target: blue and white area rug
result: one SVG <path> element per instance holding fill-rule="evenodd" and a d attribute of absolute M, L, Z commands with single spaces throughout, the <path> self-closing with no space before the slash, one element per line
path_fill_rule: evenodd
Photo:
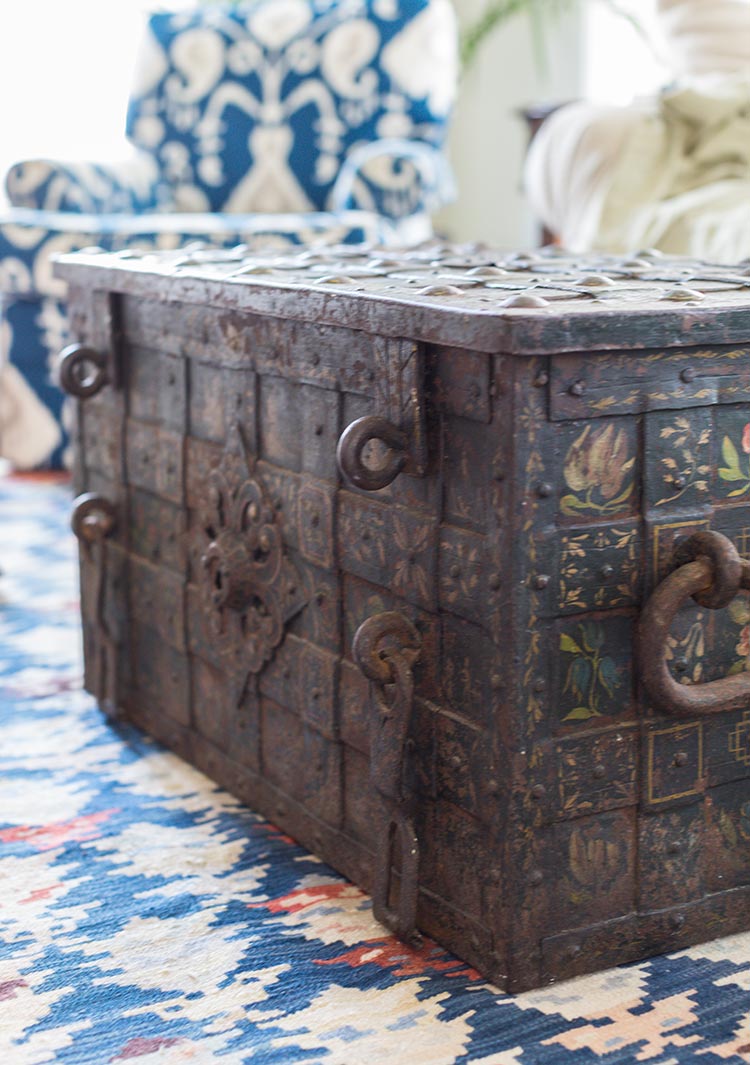
<path fill-rule="evenodd" d="M 428 943 L 419 953 L 405 949 L 373 922 L 367 897 L 184 763 L 133 731 L 107 725 L 81 686 L 73 538 L 67 532 L 69 493 L 56 486 L 0 481 L 0 891 L 0 1064 L 13 1065 L 61 1062 L 86 1065 L 132 1061 L 140 1065 L 237 1065 L 248 1062 L 266 1065 L 588 1065 L 601 1062 L 610 1065 L 718 1065 L 750 1061 L 750 934 L 509 999 L 453 957 Z"/>

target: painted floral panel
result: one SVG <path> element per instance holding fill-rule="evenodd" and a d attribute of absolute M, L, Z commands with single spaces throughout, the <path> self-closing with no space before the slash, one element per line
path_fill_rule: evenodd
<path fill-rule="evenodd" d="M 750 883 L 750 804 L 746 780 L 741 780 L 712 789 L 711 796 L 713 801 L 707 843 L 711 851 L 712 859 L 707 874 L 709 890 L 723 890 Z"/>
<path fill-rule="evenodd" d="M 646 420 L 646 475 L 645 494 L 648 505 L 656 511 L 666 511 L 672 508 L 708 504 L 712 476 L 711 453 L 712 426 L 710 410 L 678 411 L 649 414 Z"/>
<path fill-rule="evenodd" d="M 612 811 L 556 824 L 545 841 L 546 864 L 549 876 L 557 886 L 552 895 L 554 901 L 553 912 L 549 915 L 548 926 L 552 929 L 580 927 L 619 916 L 631 911 L 634 903 L 635 843 L 635 820 L 631 809 Z"/>
<path fill-rule="evenodd" d="M 638 494 L 636 490 L 637 464 L 637 421 L 633 419 L 610 419 L 594 424 L 574 425 L 572 436 L 566 441 L 562 469 L 562 480 L 559 512 L 564 519 L 591 520 L 616 517 L 631 513 L 637 508 Z"/>
<path fill-rule="evenodd" d="M 740 502 L 750 502 L 750 421 L 744 408 L 740 410 L 733 409 L 731 413 L 723 412 L 717 419 L 717 441 L 719 453 L 717 457 L 717 476 L 715 491 L 717 498 Z"/>
<path fill-rule="evenodd" d="M 633 636 L 632 617 L 625 615 L 607 615 L 563 622 L 556 630 L 556 643 L 550 650 L 553 656 L 557 675 L 556 684 L 555 717 L 560 725 L 593 725 L 607 724 L 606 719 L 623 717 L 632 711 L 632 656 Z"/>
<path fill-rule="evenodd" d="M 641 544 L 638 525 L 634 522 L 623 522 L 594 528 L 566 530 L 557 537 L 559 554 L 556 567 L 556 612 L 565 614 L 610 607 L 632 606 L 639 598 L 641 563 Z"/>

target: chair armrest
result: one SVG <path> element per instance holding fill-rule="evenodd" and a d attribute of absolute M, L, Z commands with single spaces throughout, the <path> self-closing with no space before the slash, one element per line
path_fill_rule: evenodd
<path fill-rule="evenodd" d="M 123 161 L 110 163 L 84 162 L 65 162 L 43 159 L 30 160 L 17 163 L 9 169 L 5 182 L 6 192 L 11 206 L 16 207 L 79 213 L 108 213 L 148 211 L 164 208 L 164 192 L 160 183 L 156 163 L 150 156 L 143 153 Z"/>
<path fill-rule="evenodd" d="M 441 151 L 425 143 L 397 138 L 384 138 L 355 148 L 346 157 L 330 195 L 330 209 L 335 212 L 348 209 L 362 209 L 375 212 L 396 222 L 415 215 L 431 213 L 454 198 L 456 193 L 452 172 L 445 156 Z"/>

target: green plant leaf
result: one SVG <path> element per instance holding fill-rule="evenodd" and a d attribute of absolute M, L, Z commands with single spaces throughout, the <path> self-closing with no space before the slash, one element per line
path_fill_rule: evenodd
<path fill-rule="evenodd" d="M 605 7 L 609 8 L 612 13 L 622 18 L 630 24 L 633 29 L 649 47 L 652 53 L 656 58 L 656 53 L 654 49 L 654 44 L 644 26 L 631 11 L 624 7 L 616 0 L 602 0 Z"/>
<path fill-rule="evenodd" d="M 560 650 L 569 653 L 580 655 L 583 653 L 581 648 L 572 637 L 567 634 L 563 633 L 560 636 Z"/>
<path fill-rule="evenodd" d="M 601 716 L 595 709 L 584 706 L 579 706 L 570 711 L 563 719 L 563 721 L 578 720 L 587 720 L 591 718 Z"/>
<path fill-rule="evenodd" d="M 745 494 L 750 488 L 750 481 L 742 488 L 734 490 L 728 494 L 727 498 L 736 497 Z"/>
<path fill-rule="evenodd" d="M 723 480 L 728 481 L 746 480 L 747 478 L 739 468 L 729 467 L 720 467 L 718 470 L 719 477 Z"/>
<path fill-rule="evenodd" d="M 727 434 L 723 439 L 721 449 L 722 457 L 727 467 L 733 468 L 739 470 L 739 455 L 735 446 Z"/>
<path fill-rule="evenodd" d="M 471 67 L 481 46 L 486 38 L 505 23 L 522 14 L 527 15 L 530 23 L 535 61 L 539 74 L 547 74 L 549 47 L 549 35 L 552 29 L 556 28 L 563 15 L 580 7 L 580 0 L 488 0 L 480 16 L 462 30 L 460 40 L 460 57 L 462 70 L 466 72 Z M 643 26 L 628 8 L 617 0 L 600 0 L 602 5 L 630 24 L 655 55 L 653 45 Z"/>
<path fill-rule="evenodd" d="M 740 660 L 735 662 L 729 670 L 727 676 L 735 675 L 742 673 L 746 671 L 746 660 Z"/>
<path fill-rule="evenodd" d="M 474 60 L 478 48 L 488 35 L 500 25 L 517 15 L 528 10 L 530 5 L 529 0 L 495 0 L 487 6 L 478 19 L 471 24 L 461 35 L 460 48 L 460 56 L 462 68 L 467 69 Z"/>

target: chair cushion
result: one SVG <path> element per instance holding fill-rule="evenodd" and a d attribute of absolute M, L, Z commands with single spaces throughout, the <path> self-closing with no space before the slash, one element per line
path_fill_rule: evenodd
<path fill-rule="evenodd" d="M 316 243 L 393 243 L 393 234 L 387 221 L 374 214 L 362 211 L 346 211 L 335 215 L 323 212 L 292 215 L 236 215 L 188 214 L 96 215 L 14 209 L 0 216 L 0 294 L 64 297 L 67 287 L 53 273 L 53 256 L 82 249 L 93 245 L 109 250 L 136 248 L 172 249 L 195 240 L 222 247 L 251 242 L 272 243 L 281 246 Z"/>
<path fill-rule="evenodd" d="M 88 162 L 70 162 L 41 158 L 19 161 L 10 168 L 4 181 L 9 204 L 14 207 L 81 213 L 119 213 L 152 211 L 168 209 L 164 203 L 165 195 L 153 156 L 135 152 L 132 158 L 110 163 Z"/>
<path fill-rule="evenodd" d="M 451 0 L 256 0 L 235 5 L 209 4 L 187 13 L 153 14 L 139 60 L 126 128 L 134 145 L 157 156 L 160 169 L 171 185 L 178 211 L 272 212 L 322 210 L 327 206 L 329 194 L 346 154 L 354 147 L 384 137 L 412 138 L 439 147 L 443 141 L 456 81 L 456 35 Z"/>
<path fill-rule="evenodd" d="M 57 383 L 56 372 L 57 356 L 69 340 L 67 316 L 64 306 L 58 300 L 46 298 L 5 297 L 0 342 L 0 384 L 2 391 L 0 398 L 0 456 L 11 461 L 15 467 L 25 469 L 40 466 L 57 470 L 63 467 L 68 440 L 63 394 Z"/>

